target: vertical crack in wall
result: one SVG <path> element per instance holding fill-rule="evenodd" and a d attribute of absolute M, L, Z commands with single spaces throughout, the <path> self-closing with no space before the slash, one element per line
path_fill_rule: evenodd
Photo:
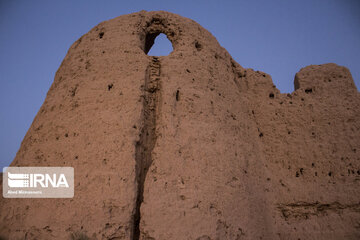
<path fill-rule="evenodd" d="M 146 71 L 143 98 L 142 123 L 140 138 L 135 147 L 135 154 L 136 166 L 135 166 L 137 186 L 137 195 L 135 211 L 133 217 L 133 225 L 132 240 L 138 240 L 140 236 L 140 223 L 141 217 L 140 208 L 143 201 L 144 186 L 146 175 L 153 161 L 152 154 L 157 138 L 156 129 L 156 125 L 158 113 L 158 104 L 160 100 L 160 89 L 161 85 L 160 78 L 160 62 L 157 57 L 153 57 Z"/>

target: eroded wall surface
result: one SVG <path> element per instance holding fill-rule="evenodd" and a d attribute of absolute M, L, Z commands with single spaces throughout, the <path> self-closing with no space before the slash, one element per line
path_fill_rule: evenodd
<path fill-rule="evenodd" d="M 295 90 L 290 94 L 281 94 L 267 73 L 241 68 L 211 34 L 194 21 L 168 12 L 141 12 L 122 16 L 99 24 L 72 45 L 57 73 L 44 103 L 29 129 L 11 166 L 70 166 L 75 168 L 75 195 L 73 199 L 1 199 L 0 212 L 0 235 L 7 239 L 70 239 L 86 235 L 90 239 L 282 239 L 358 239 L 360 235 L 360 165 L 359 161 L 360 141 L 360 97 L 349 71 L 344 67 L 333 64 L 310 66 L 299 70 L 294 79 Z M 155 57 L 146 55 L 159 33 L 165 33 L 173 45 L 174 51 L 167 56 Z"/>

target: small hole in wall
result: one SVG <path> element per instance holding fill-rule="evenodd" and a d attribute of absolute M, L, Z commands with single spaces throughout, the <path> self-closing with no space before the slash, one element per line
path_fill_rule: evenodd
<path fill-rule="evenodd" d="M 307 88 L 306 90 L 305 88 L 305 93 L 308 93 L 306 94 L 311 93 L 312 93 L 312 88 Z"/>
<path fill-rule="evenodd" d="M 99 38 L 102 39 L 104 35 L 104 32 L 100 32 L 99 34 Z"/>
<path fill-rule="evenodd" d="M 152 56 L 166 56 L 170 54 L 173 50 L 173 46 L 165 34 L 161 33 L 156 33 L 152 34 L 148 34 L 146 37 L 145 44 L 145 48 L 144 50 L 147 55 Z"/>
<path fill-rule="evenodd" d="M 195 45 L 196 50 L 201 51 L 202 47 L 201 43 L 200 43 L 197 41 L 196 40 Z"/>
<path fill-rule="evenodd" d="M 197 41 L 195 41 L 195 47 L 199 52 L 202 48 L 202 45 Z"/>
<path fill-rule="evenodd" d="M 274 93 L 270 93 L 269 95 L 270 96 L 268 97 L 273 99 L 274 97 Z"/>
<path fill-rule="evenodd" d="M 180 92 L 178 89 L 176 92 L 176 101 L 179 101 L 180 97 Z"/>

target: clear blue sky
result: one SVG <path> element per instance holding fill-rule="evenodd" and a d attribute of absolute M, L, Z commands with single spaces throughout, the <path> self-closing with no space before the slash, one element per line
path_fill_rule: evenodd
<path fill-rule="evenodd" d="M 105 1 L 79 0 L 74 1 L 60 0 L 56 1 L 0 0 L 0 110 L 0 167 L 7 166 L 13 159 L 27 130 L 40 107 L 53 80 L 54 75 L 71 44 L 100 22 L 122 15 L 143 10 L 166 10 L 193 19 L 211 32 L 218 40 L 221 45 L 226 48 L 236 61 L 244 67 L 263 71 L 271 75 L 276 86 L 284 93 L 293 91 L 293 79 L 296 72 L 307 65 L 333 62 L 349 68 L 359 90 L 360 88 L 360 0 L 292 0 L 204 1 L 198 0 L 184 1 L 121 1 L 109 0 Z"/>

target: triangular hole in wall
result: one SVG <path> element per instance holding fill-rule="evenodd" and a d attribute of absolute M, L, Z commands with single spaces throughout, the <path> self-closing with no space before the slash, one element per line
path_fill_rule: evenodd
<path fill-rule="evenodd" d="M 164 33 L 160 33 L 155 39 L 153 46 L 152 46 L 147 54 L 147 55 L 152 56 L 166 56 L 170 54 L 173 50 L 173 48 L 172 44 Z"/>

